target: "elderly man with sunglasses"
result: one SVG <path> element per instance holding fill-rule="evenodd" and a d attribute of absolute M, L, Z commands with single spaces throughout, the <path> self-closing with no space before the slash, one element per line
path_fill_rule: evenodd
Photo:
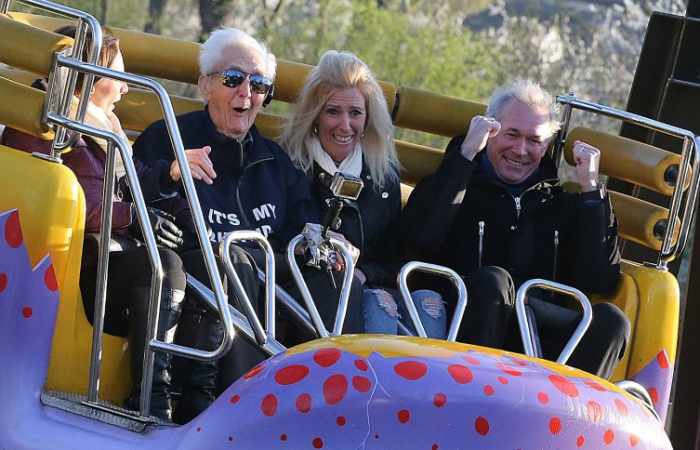
<path fill-rule="evenodd" d="M 218 243 L 230 231 L 252 229 L 262 232 L 277 250 L 283 250 L 290 239 L 299 233 L 308 219 L 307 206 L 310 201 L 310 189 L 305 176 L 293 166 L 288 156 L 278 145 L 262 136 L 254 125 L 257 114 L 271 100 L 276 66 L 276 58 L 251 36 L 237 29 L 228 28 L 215 31 L 201 47 L 199 88 L 206 105 L 204 109 L 179 116 L 177 120 L 205 219 L 212 232 L 211 240 Z M 175 422 L 184 423 L 203 410 L 221 391 L 264 356 L 251 344 L 237 340 L 232 349 L 218 364 L 180 360 L 178 384 L 182 387 L 183 397 L 175 412 Z M 176 340 L 181 344 L 212 350 L 218 346 L 223 330 L 213 314 L 203 311 L 199 305 L 185 305 Z M 181 174 L 176 163 L 164 122 L 160 121 L 147 128 L 134 144 L 134 155 L 147 164 L 155 164 L 163 160 L 172 161 L 169 175 L 173 182 L 179 182 Z M 254 260 L 261 260 L 258 249 L 232 246 L 231 259 L 254 307 L 261 309 L 260 285 L 257 279 Z M 208 277 L 198 250 L 180 255 L 189 274 L 208 283 Z M 236 298 L 230 296 L 230 302 L 241 309 Z"/>

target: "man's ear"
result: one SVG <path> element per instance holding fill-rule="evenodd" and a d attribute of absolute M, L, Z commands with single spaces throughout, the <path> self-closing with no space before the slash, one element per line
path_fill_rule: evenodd
<path fill-rule="evenodd" d="M 202 96 L 205 101 L 208 101 L 210 92 L 209 90 L 210 88 L 209 84 L 210 80 L 210 77 L 202 75 L 198 78 L 198 85 L 200 92 Z"/>

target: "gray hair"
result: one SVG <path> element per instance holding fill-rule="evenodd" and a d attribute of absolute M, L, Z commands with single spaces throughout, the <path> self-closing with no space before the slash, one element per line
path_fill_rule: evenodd
<path fill-rule="evenodd" d="M 548 128 L 548 138 L 552 137 L 560 128 L 558 104 L 554 100 L 553 96 L 546 91 L 537 83 L 531 80 L 527 80 L 519 79 L 508 85 L 503 86 L 496 89 L 490 98 L 486 113 L 487 116 L 493 117 L 497 120 L 501 121 L 506 106 L 513 100 L 518 100 L 537 112 L 545 112 L 549 115 Z"/>
<path fill-rule="evenodd" d="M 274 81 L 277 63 L 275 55 L 268 51 L 265 46 L 247 33 L 239 29 L 228 27 L 219 29 L 211 33 L 209 37 L 201 46 L 199 57 L 200 75 L 204 76 L 209 75 L 216 71 L 216 67 L 221 61 L 223 51 L 227 48 L 231 47 L 235 47 L 252 50 L 260 54 L 265 62 L 265 75 Z"/>

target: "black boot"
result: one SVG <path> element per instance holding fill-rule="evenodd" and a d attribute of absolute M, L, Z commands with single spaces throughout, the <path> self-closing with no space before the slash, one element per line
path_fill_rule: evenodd
<path fill-rule="evenodd" d="M 178 403 L 172 420 L 179 425 L 187 423 L 203 411 L 216 399 L 217 393 L 218 361 L 200 361 L 175 356 L 173 359 L 174 363 L 176 383 L 181 387 L 182 396 Z M 223 336 L 223 327 L 213 312 L 208 311 L 188 301 L 182 315 L 178 329 L 176 340 L 177 344 L 209 351 L 216 349 L 219 345 Z"/>
<path fill-rule="evenodd" d="M 131 308 L 131 318 L 129 338 L 132 378 L 133 382 L 132 391 L 126 405 L 128 409 L 138 410 L 140 402 L 141 384 L 143 369 L 143 357 L 148 316 L 148 306 L 145 301 Z M 171 382 L 170 366 L 172 357 L 167 353 L 156 351 L 154 357 L 153 379 L 149 414 L 166 421 L 172 421 Z M 157 338 L 168 343 L 172 343 L 181 313 L 184 291 L 165 288 L 162 293 Z M 138 298 L 147 299 L 150 289 L 140 289 Z"/>

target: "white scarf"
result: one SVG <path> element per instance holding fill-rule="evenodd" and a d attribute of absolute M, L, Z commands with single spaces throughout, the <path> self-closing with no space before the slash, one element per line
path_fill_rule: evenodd
<path fill-rule="evenodd" d="M 98 107 L 91 102 L 88 102 L 88 106 L 86 112 L 84 121 L 88 125 L 120 135 L 128 142 L 127 138 L 116 115 L 112 114 L 108 115 L 104 110 Z M 115 176 L 119 179 L 125 175 L 125 168 L 120 153 L 115 146 L 116 155 L 115 158 Z M 107 141 L 99 138 L 90 137 L 106 154 L 107 148 Z M 130 156 L 133 157 L 133 150 L 128 144 L 127 149 Z"/>
<path fill-rule="evenodd" d="M 332 176 L 337 172 L 339 172 L 359 178 L 361 175 L 363 158 L 362 145 L 358 142 L 352 152 L 337 166 L 335 162 L 322 147 L 318 138 L 314 136 L 306 140 L 306 144 L 315 162 L 325 171 Z"/>

